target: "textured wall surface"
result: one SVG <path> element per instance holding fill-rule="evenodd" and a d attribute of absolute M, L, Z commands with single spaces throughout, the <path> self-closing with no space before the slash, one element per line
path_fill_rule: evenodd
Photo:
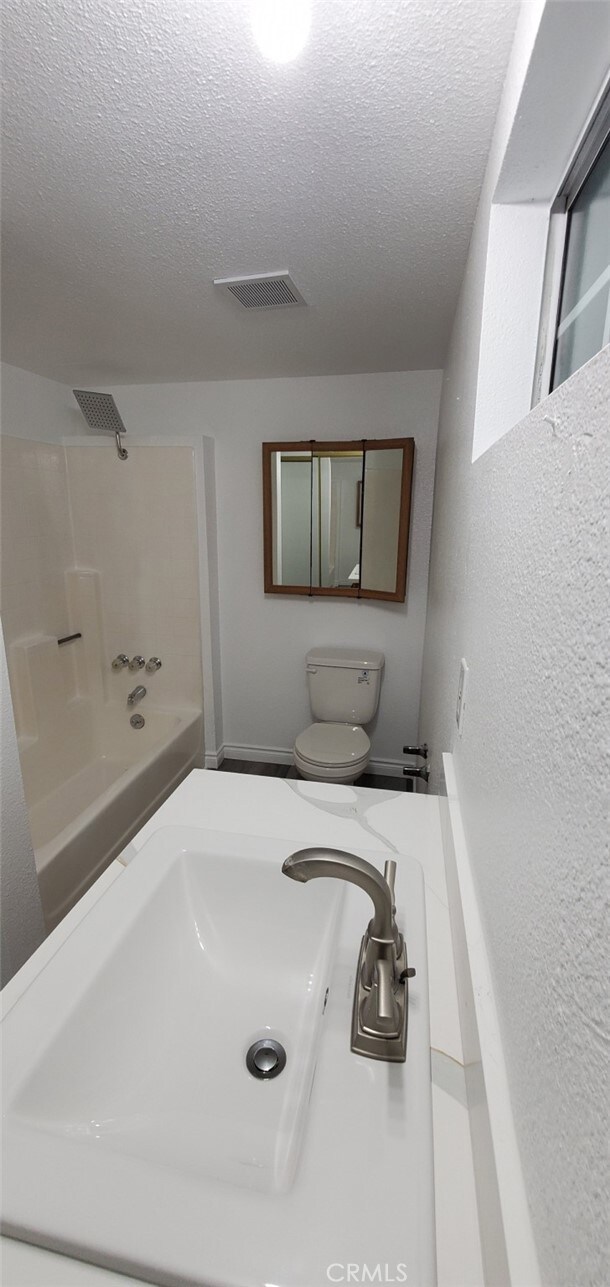
<path fill-rule="evenodd" d="M 298 61 L 282 67 L 264 60 L 253 41 L 247 0 L 69 0 L 4 0 L 5 87 L 3 120 L 3 341 L 6 360 L 67 382 L 123 383 L 438 368 L 444 358 L 514 26 L 517 0 L 333 0 L 314 0 L 310 40 Z M 213 289 L 213 278 L 289 268 L 311 307 L 253 315 Z"/>
<path fill-rule="evenodd" d="M 607 742 L 609 715 L 604 674 L 608 610 L 608 547 L 604 521 L 609 469 L 608 410 L 609 348 L 603 351 L 472 465 L 470 461 L 483 259 L 475 245 L 458 315 L 442 399 L 420 732 L 434 749 L 433 790 L 440 786 L 440 752 L 453 749 L 465 824 L 493 972 L 520 1148 L 544 1283 L 551 1287 L 600 1287 L 606 1280 L 606 1222 L 610 1199 L 605 1142 L 607 1115 L 607 959 L 603 923 L 608 887 Z M 463 737 L 456 736 L 455 713 L 459 661 L 464 655 L 471 669 Z"/>
<path fill-rule="evenodd" d="M 290 750 L 297 734 L 311 721 L 303 657 L 310 646 L 324 644 L 375 647 L 385 652 L 386 662 L 379 713 L 370 730 L 374 757 L 401 760 L 402 744 L 416 735 L 425 617 L 440 372 L 425 371 L 351 376 L 121 387 L 113 390 L 130 434 L 210 434 L 215 440 L 224 733 L 226 744 Z M 263 595 L 262 498 L 261 443 L 266 440 L 358 438 L 414 436 L 416 449 L 407 596 L 406 604 Z"/>
<path fill-rule="evenodd" d="M 577 374 L 473 466 L 466 494 L 453 498 L 445 477 L 439 483 L 437 510 L 444 509 L 436 542 L 457 542 L 462 565 L 459 617 L 447 612 L 437 574 L 441 547 L 436 545 L 428 637 L 442 639 L 451 614 L 452 647 L 430 645 L 421 728 L 436 750 L 453 746 L 465 824 L 491 957 L 523 1165 L 545 1284 L 581 1287 L 605 1282 L 605 1225 L 610 1199 L 605 1143 L 607 1117 L 608 967 L 605 926 L 608 890 L 608 690 L 605 675 L 609 604 L 607 535 L 603 521 L 609 482 L 608 403 L 609 349 Z M 455 736 L 454 713 L 459 655 L 471 666 L 463 738 Z"/>
<path fill-rule="evenodd" d="M 420 730 L 433 749 L 432 790 L 441 787 L 440 753 L 453 750 L 467 839 L 494 980 L 517 1133 L 545 1287 L 599 1287 L 607 1281 L 609 1182 L 606 1158 L 608 1006 L 605 997 L 608 969 L 602 921 L 608 893 L 608 692 L 604 677 L 609 603 L 606 518 L 609 463 L 608 392 L 610 349 L 604 350 L 472 464 L 471 459 L 491 200 L 536 47 L 540 56 L 540 5 L 524 5 L 499 113 L 445 371 L 440 413 Z M 457 736 L 455 712 L 460 657 L 471 666 L 463 735 Z M 588 78 L 590 96 L 598 86 Z M 566 5 L 550 6 L 565 15 Z"/>

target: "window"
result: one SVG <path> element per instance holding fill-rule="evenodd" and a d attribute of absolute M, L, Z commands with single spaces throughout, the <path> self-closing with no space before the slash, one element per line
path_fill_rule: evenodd
<path fill-rule="evenodd" d="M 610 341 L 610 168 L 609 101 L 606 97 L 554 205 L 553 221 L 560 220 L 563 232 L 558 287 L 556 321 L 550 365 L 549 391 L 555 389 Z"/>

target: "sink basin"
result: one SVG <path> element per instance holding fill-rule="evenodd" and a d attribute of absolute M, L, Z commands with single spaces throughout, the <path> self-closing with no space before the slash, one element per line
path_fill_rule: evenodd
<path fill-rule="evenodd" d="M 418 1287 L 433 1281 L 433 1210 L 420 1196 L 432 1193 L 431 1124 L 424 950 L 419 950 L 423 989 L 414 991 L 410 1030 L 413 1069 L 378 1065 L 349 1053 L 349 1013 L 359 942 L 371 908 L 365 896 L 334 881 L 315 881 L 305 888 L 281 877 L 281 865 L 294 843 L 176 827 L 159 830 L 71 933 L 4 1020 L 4 1153 L 3 1232 L 159 1283 L 228 1287 L 315 1287 L 326 1280 L 324 1264 L 357 1260 L 367 1212 L 382 1250 L 416 1269 Z M 412 1238 L 405 1240 L 405 1200 L 399 1198 L 397 1231 L 384 1230 L 388 1202 L 403 1182 L 396 1169 L 417 1166 Z M 278 1076 L 259 1080 L 245 1064 L 251 1045 L 269 1038 L 284 1048 L 287 1062 Z M 347 943 L 342 940 L 342 904 L 355 897 Z M 424 901 L 418 864 L 411 863 L 416 896 Z M 376 1166 L 385 1167 L 386 1195 L 373 1178 Z M 308 1220 L 317 1228 L 314 1241 L 302 1238 Z M 409 1112 L 401 1112 L 410 1077 Z"/>
<path fill-rule="evenodd" d="M 53 1039 L 41 1053 L 38 1029 L 31 1069 L 25 1064 L 10 1107 L 16 1120 L 74 1142 L 91 1152 L 109 1150 L 182 1171 L 272 1192 L 288 1189 L 294 1173 L 313 1074 L 342 886 L 320 888 L 313 910 L 281 876 L 278 858 L 260 841 L 249 847 L 256 852 L 227 853 L 226 836 L 202 843 L 202 832 L 160 830 L 96 914 L 90 915 L 55 964 L 66 980 L 53 985 Z M 288 1054 L 283 1074 L 264 1085 L 246 1070 L 249 1045 L 265 1036 L 280 1042 Z M 103 943 L 90 943 L 93 930 L 103 933 Z M 82 957 L 82 939 L 87 939 L 87 965 Z M 110 898 L 115 904 L 109 933 Z M 79 976 L 78 995 L 74 996 L 74 975 Z"/>

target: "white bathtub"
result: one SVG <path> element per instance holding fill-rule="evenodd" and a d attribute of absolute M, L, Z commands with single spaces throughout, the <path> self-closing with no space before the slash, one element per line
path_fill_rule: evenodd
<path fill-rule="evenodd" d="M 59 783 L 48 789 L 54 775 L 51 765 L 49 776 L 41 771 L 41 762 L 31 764 L 32 772 L 28 773 L 29 753 L 37 759 L 35 746 L 22 748 L 22 758 L 32 838 L 47 930 L 52 930 L 191 769 L 197 765 L 201 749 L 202 717 L 199 711 L 160 712 L 149 708 L 144 712 L 146 721 L 143 730 L 132 730 L 125 707 L 108 705 L 95 722 L 95 736 L 86 739 L 87 750 L 79 764 Z"/>

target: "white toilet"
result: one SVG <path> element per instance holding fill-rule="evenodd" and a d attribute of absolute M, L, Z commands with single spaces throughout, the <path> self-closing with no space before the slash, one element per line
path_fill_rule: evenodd
<path fill-rule="evenodd" d="M 313 648 L 306 657 L 311 709 L 316 721 L 297 736 L 293 752 L 295 765 L 303 779 L 352 784 L 367 768 L 370 752 L 370 741 L 362 725 L 368 724 L 377 711 L 384 655 L 374 649 L 330 648 Z"/>

